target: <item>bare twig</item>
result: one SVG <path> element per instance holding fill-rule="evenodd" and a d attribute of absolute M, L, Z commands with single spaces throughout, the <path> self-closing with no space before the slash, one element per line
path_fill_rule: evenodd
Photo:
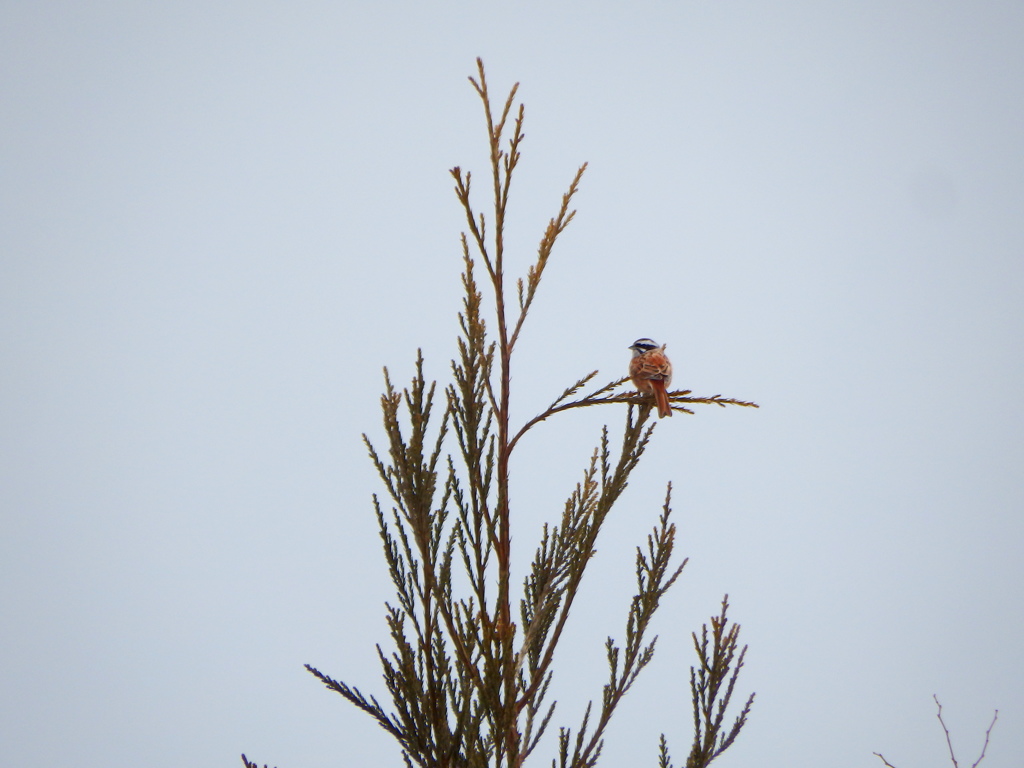
<path fill-rule="evenodd" d="M 247 758 L 244 752 L 241 757 L 246 768 L 260 768 L 256 762 L 250 762 Z M 264 764 L 263 768 L 268 768 L 268 766 Z"/>
<path fill-rule="evenodd" d="M 972 764 L 972 768 L 977 768 L 985 756 L 990 737 L 991 732 L 998 718 L 998 709 L 994 711 L 993 718 L 987 730 L 986 729 L 985 739 L 982 751 L 978 759 Z"/>
<path fill-rule="evenodd" d="M 936 695 L 933 694 L 933 698 L 937 706 L 937 717 L 943 729 L 954 768 L 959 768 L 957 759 L 956 759 L 951 741 L 950 733 L 942 717 L 942 706 Z M 989 742 L 991 732 L 998 718 L 998 710 L 995 710 L 993 718 L 986 732 L 984 744 L 979 758 L 972 764 L 972 768 L 976 768 L 984 758 Z"/>
<path fill-rule="evenodd" d="M 949 730 L 944 721 L 942 713 L 943 708 L 936 695 L 933 694 L 933 698 L 937 706 L 937 717 L 943 729 L 952 764 L 956 768 L 960 768 L 951 742 L 951 735 Z M 998 710 L 995 710 L 992 720 L 986 731 L 983 747 L 980 755 L 976 761 L 972 764 L 972 768 L 976 768 L 981 763 L 985 756 L 989 742 L 992 730 L 998 718 Z M 887 768 L 896 768 L 877 752 L 872 753 L 880 758 Z"/>

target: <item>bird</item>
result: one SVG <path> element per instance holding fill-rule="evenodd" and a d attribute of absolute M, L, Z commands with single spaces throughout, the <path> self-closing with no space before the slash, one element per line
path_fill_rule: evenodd
<path fill-rule="evenodd" d="M 629 366 L 629 375 L 633 383 L 640 392 L 653 395 L 657 406 L 659 418 L 672 415 L 668 392 L 672 377 L 672 365 L 665 353 L 665 345 L 659 345 L 649 337 L 636 340 L 629 348 L 633 354 Z"/>

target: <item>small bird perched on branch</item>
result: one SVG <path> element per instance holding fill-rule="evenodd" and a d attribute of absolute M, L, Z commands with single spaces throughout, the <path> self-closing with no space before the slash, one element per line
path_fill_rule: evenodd
<path fill-rule="evenodd" d="M 648 338 L 640 338 L 629 347 L 633 353 L 629 368 L 629 374 L 633 383 L 640 392 L 653 395 L 657 406 L 659 418 L 672 415 L 668 392 L 672 377 L 672 366 L 664 351 L 666 345 L 660 345 Z"/>

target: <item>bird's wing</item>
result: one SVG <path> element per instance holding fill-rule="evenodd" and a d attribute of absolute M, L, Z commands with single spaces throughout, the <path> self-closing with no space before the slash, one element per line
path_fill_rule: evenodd
<path fill-rule="evenodd" d="M 671 378 L 672 372 L 671 364 L 662 356 L 649 355 L 646 359 L 641 359 L 637 373 L 640 378 L 651 380 L 667 380 Z"/>

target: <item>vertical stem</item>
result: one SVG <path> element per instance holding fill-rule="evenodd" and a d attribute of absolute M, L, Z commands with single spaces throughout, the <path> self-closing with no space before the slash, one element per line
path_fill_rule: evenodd
<path fill-rule="evenodd" d="M 505 748 L 509 766 L 520 764 L 516 710 L 515 671 L 513 638 L 510 604 L 510 551 L 511 547 L 509 501 L 509 445 L 511 348 L 509 344 L 504 296 L 503 265 L 503 231 L 506 197 L 500 193 L 501 156 L 499 151 L 500 133 L 492 136 L 492 157 L 496 193 L 495 218 L 495 287 L 501 367 L 498 424 L 498 487 L 497 510 L 499 518 L 499 543 L 498 554 L 499 574 L 498 597 L 498 624 L 500 628 L 501 656 L 503 664 L 504 718 L 506 722 Z"/>
<path fill-rule="evenodd" d="M 503 156 L 500 145 L 504 127 L 516 90 L 512 88 L 498 124 L 494 122 L 482 61 L 477 59 L 480 81 L 476 87 L 484 103 L 489 138 L 494 200 L 495 230 L 495 248 L 493 264 L 489 271 L 495 294 L 500 365 L 500 387 L 498 401 L 497 425 L 498 429 L 497 484 L 498 545 L 496 551 L 498 566 L 498 585 L 496 625 L 501 646 L 500 653 L 503 695 L 496 738 L 496 759 L 500 766 L 503 753 L 510 766 L 520 763 L 516 722 L 515 663 L 510 605 L 510 530 L 508 494 L 509 420 L 511 348 L 509 342 L 504 294 L 503 253 L 504 249 L 503 232 L 511 168 L 512 164 L 506 163 L 503 176 Z"/>

